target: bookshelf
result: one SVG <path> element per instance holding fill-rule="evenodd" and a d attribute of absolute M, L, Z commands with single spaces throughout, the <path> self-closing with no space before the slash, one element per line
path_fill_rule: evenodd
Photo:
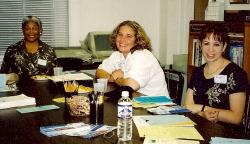
<path fill-rule="evenodd" d="M 237 57 L 235 58 L 231 57 L 232 55 L 226 58 L 230 59 L 234 59 L 247 73 L 248 79 L 250 79 L 250 22 L 234 22 L 214 21 L 198 21 L 192 20 L 194 21 L 190 21 L 189 30 L 188 54 L 188 56 L 187 77 L 189 82 L 192 72 L 193 68 L 194 68 L 204 63 L 204 61 L 201 54 L 197 52 L 200 47 L 199 42 L 197 42 L 197 40 L 203 27 L 210 23 L 214 23 L 223 24 L 229 28 L 229 33 L 230 43 L 228 49 L 231 53 L 231 51 L 236 51 Z"/>

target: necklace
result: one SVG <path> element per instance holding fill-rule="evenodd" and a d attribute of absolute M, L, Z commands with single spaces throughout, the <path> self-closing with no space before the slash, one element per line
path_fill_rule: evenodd
<path fill-rule="evenodd" d="M 205 75 L 208 77 L 215 74 L 216 73 L 220 70 L 221 70 L 221 69 L 224 65 L 224 59 L 223 61 L 218 68 L 214 71 L 209 73 L 208 70 L 207 63 L 204 70 Z"/>

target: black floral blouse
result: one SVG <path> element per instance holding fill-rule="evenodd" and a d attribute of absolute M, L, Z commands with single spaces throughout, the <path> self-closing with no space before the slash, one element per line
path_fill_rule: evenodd
<path fill-rule="evenodd" d="M 10 46 L 6 50 L 0 72 L 3 73 L 11 73 L 13 72 L 21 76 L 29 76 L 41 74 L 52 75 L 53 73 L 53 69 L 57 64 L 57 60 L 54 49 L 47 44 L 41 41 L 39 41 L 39 48 L 37 52 L 35 53 L 28 53 L 26 50 L 24 40 L 22 40 Z"/>
<path fill-rule="evenodd" d="M 194 102 L 197 104 L 204 104 L 211 107 L 223 109 L 230 109 L 229 99 L 229 95 L 234 93 L 241 92 L 246 92 L 248 84 L 247 76 L 245 71 L 238 66 L 237 64 L 233 63 L 229 63 L 220 74 L 221 75 L 226 75 L 227 77 L 227 81 L 225 84 L 221 83 L 216 83 L 214 82 L 214 78 L 208 79 L 207 80 L 204 76 L 204 68 L 205 64 L 200 67 L 194 69 L 194 70 L 191 77 L 190 82 L 188 87 L 193 90 L 193 94 Z"/>

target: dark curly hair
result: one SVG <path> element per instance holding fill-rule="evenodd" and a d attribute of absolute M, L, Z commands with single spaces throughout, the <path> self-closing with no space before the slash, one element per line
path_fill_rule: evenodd
<path fill-rule="evenodd" d="M 152 51 L 152 47 L 151 44 L 150 39 L 147 35 L 142 27 L 137 22 L 133 21 L 126 20 L 128 21 L 124 21 L 117 26 L 113 31 L 110 37 L 111 45 L 114 50 L 118 51 L 118 49 L 116 45 L 116 39 L 118 34 L 121 27 L 126 25 L 127 26 L 131 27 L 134 30 L 135 34 L 135 46 L 131 49 L 131 53 L 132 53 L 136 50 L 139 50 L 146 49 L 150 51 Z"/>

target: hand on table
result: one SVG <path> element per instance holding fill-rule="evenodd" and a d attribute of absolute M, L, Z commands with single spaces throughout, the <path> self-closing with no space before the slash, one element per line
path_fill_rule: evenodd
<path fill-rule="evenodd" d="M 10 74 L 6 74 L 7 83 L 8 85 L 11 84 L 16 83 L 19 79 L 18 75 L 15 73 L 8 73 Z"/>
<path fill-rule="evenodd" d="M 115 80 L 119 78 L 123 78 L 124 77 L 124 73 L 121 69 L 117 69 L 119 70 L 116 70 L 111 74 L 114 79 Z"/>
<path fill-rule="evenodd" d="M 219 111 L 213 110 L 206 110 L 203 112 L 203 116 L 210 121 L 214 123 L 218 122 L 218 119 Z"/>

